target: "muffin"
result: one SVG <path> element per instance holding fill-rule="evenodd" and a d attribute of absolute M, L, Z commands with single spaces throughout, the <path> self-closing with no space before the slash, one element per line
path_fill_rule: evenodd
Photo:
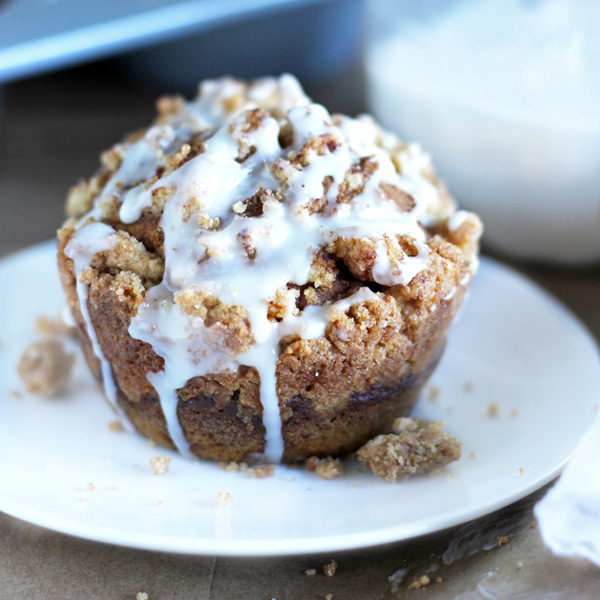
<path fill-rule="evenodd" d="M 323 106 L 312 103 L 291 75 L 245 82 L 229 78 L 203 82 L 194 101 L 173 97 L 159 99 L 157 120 L 147 129 L 130 135 L 102 155 L 98 173 L 72 188 L 67 200 L 68 219 L 59 232 L 58 263 L 62 283 L 90 367 L 115 410 L 141 434 L 185 454 L 223 461 L 242 461 L 256 456 L 271 462 L 294 462 L 310 456 L 334 456 L 353 451 L 412 409 L 420 391 L 441 356 L 446 334 L 476 271 L 481 223 L 476 215 L 459 210 L 435 174 L 429 158 L 418 145 L 403 143 L 368 116 L 330 115 Z"/>

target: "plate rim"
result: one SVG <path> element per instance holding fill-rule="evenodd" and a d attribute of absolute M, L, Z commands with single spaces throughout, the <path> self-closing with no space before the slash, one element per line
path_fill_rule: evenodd
<path fill-rule="evenodd" d="M 254 539 L 250 538 L 222 539 L 210 537 L 192 537 L 140 532 L 86 522 L 51 513 L 7 499 L 0 494 L 0 511 L 10 516 L 46 529 L 86 540 L 128 548 L 194 556 L 247 557 L 292 556 L 372 548 L 392 543 L 397 543 L 448 529 L 487 515 L 516 502 L 539 490 L 559 475 L 575 451 L 576 446 L 564 459 L 538 478 L 506 495 L 480 504 L 474 509 L 467 504 L 462 509 L 443 516 L 438 516 L 434 520 L 421 518 L 408 527 L 406 523 L 384 526 L 366 531 L 332 535 L 324 537 Z M 578 334 L 589 343 L 596 362 L 600 368 L 600 347 L 597 340 L 578 316 L 545 288 L 514 268 L 492 258 L 483 256 L 482 261 L 489 269 L 517 279 L 520 283 L 529 287 L 564 317 L 568 318 L 578 330 Z M 48 240 L 8 254 L 0 258 L 0 268 L 8 267 L 13 263 L 47 254 L 56 244 L 56 240 Z M 600 418 L 598 411 L 590 421 L 588 429 Z"/>

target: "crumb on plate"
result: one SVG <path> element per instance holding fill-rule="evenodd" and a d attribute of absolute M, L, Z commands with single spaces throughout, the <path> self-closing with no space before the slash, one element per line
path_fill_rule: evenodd
<path fill-rule="evenodd" d="M 443 431 L 443 422 L 429 422 L 412 418 L 402 418 L 395 421 L 393 427 L 393 433 L 380 435 L 366 443 L 358 452 L 358 459 L 371 469 L 375 475 L 389 482 L 394 482 L 399 478 L 426 472 L 442 467 L 460 458 L 460 443 L 453 437 Z"/>
<path fill-rule="evenodd" d="M 171 461 L 170 457 L 162 456 L 157 456 L 155 457 L 151 457 L 149 460 L 152 471 L 157 475 L 162 475 L 167 473 L 169 469 Z"/>
<path fill-rule="evenodd" d="M 49 397 L 56 396 L 63 392 L 68 383 L 74 363 L 74 355 L 68 351 L 63 341 L 55 337 L 50 337 L 33 343 L 27 347 L 21 357 L 18 367 L 18 372 L 28 393 Z"/>

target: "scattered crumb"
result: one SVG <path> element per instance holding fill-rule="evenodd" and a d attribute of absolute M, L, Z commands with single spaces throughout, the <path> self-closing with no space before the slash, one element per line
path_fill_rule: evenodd
<path fill-rule="evenodd" d="M 88 492 L 93 491 L 97 488 L 96 487 L 93 483 L 89 483 L 85 486 L 84 491 Z"/>
<path fill-rule="evenodd" d="M 296 477 L 294 476 L 292 476 L 290 480 L 291 482 L 295 482 L 296 481 Z"/>
<path fill-rule="evenodd" d="M 217 508 L 225 508 L 233 502 L 233 498 L 229 492 L 222 492 L 224 491 L 216 493 L 217 503 Z"/>
<path fill-rule="evenodd" d="M 261 479 L 270 477 L 274 475 L 275 471 L 275 465 L 261 465 L 253 468 L 246 467 L 245 469 L 241 469 L 249 476 L 256 479 Z"/>
<path fill-rule="evenodd" d="M 148 439 L 148 446 L 151 448 L 155 448 L 157 445 L 155 441 L 150 439 Z"/>
<path fill-rule="evenodd" d="M 149 600 L 149 597 L 147 593 L 143 592 L 138 592 L 136 595 L 136 600 Z"/>
<path fill-rule="evenodd" d="M 404 478 L 411 475 L 427 472 L 446 465 L 460 457 L 460 443 L 454 438 L 443 431 L 443 422 L 428 422 L 410 418 L 404 418 L 395 420 L 393 427 L 395 433 L 379 435 L 360 448 L 358 452 L 358 459 L 371 469 L 375 475 L 389 482 L 394 482 L 400 477 Z"/>
<path fill-rule="evenodd" d="M 243 462 L 222 462 L 217 465 L 222 469 L 229 472 L 243 472 L 245 477 L 251 477 L 257 479 L 267 478 L 273 476 L 275 472 L 275 465 L 261 465 L 257 467 L 249 467 L 247 463 Z"/>
<path fill-rule="evenodd" d="M 155 506 L 161 506 L 163 505 L 163 501 L 161 500 L 159 500 L 155 502 Z"/>
<path fill-rule="evenodd" d="M 81 503 L 89 503 L 91 502 L 90 498 L 80 498 L 79 501 Z"/>
<path fill-rule="evenodd" d="M 508 539 L 506 536 L 502 536 L 497 539 L 497 544 L 500 548 L 508 543 Z"/>
<path fill-rule="evenodd" d="M 224 462 L 220 462 L 219 465 L 220 468 L 229 472 L 238 472 L 240 469 L 240 465 L 236 462 L 230 462 L 228 463 Z"/>
<path fill-rule="evenodd" d="M 15 399 L 19 399 L 21 398 L 21 394 L 18 390 L 14 390 L 14 389 L 10 391 L 10 396 Z"/>
<path fill-rule="evenodd" d="M 358 474 L 362 474 L 366 473 L 366 470 L 360 467 L 357 467 L 356 469 L 356 473 Z"/>
<path fill-rule="evenodd" d="M 35 327 L 40 335 L 49 337 L 56 336 L 74 337 L 76 333 L 76 329 L 66 324 L 59 314 L 55 318 L 51 318 L 44 315 L 36 316 Z"/>
<path fill-rule="evenodd" d="M 123 423 L 119 420 L 113 420 L 108 423 L 108 430 L 112 433 L 123 432 L 125 429 Z"/>
<path fill-rule="evenodd" d="M 443 578 L 441 576 L 437 576 L 439 577 L 436 577 L 435 582 L 436 584 L 440 584 L 443 583 Z"/>
<path fill-rule="evenodd" d="M 522 561 L 518 561 L 517 563 L 517 567 L 520 569 L 522 569 L 524 567 L 524 563 Z"/>
<path fill-rule="evenodd" d="M 413 590 L 420 589 L 427 587 L 430 583 L 430 579 L 427 574 L 423 574 L 412 582 L 408 587 L 409 590 Z"/>
<path fill-rule="evenodd" d="M 343 468 L 340 460 L 329 456 L 325 458 L 320 458 L 313 456 L 308 458 L 305 462 L 306 469 L 312 472 L 316 472 L 321 479 L 332 479 L 342 474 Z"/>
<path fill-rule="evenodd" d="M 473 386 L 474 387 L 472 382 L 465 382 L 463 386 L 464 391 L 469 392 L 473 390 Z"/>
<path fill-rule="evenodd" d="M 471 450 L 469 454 L 469 458 L 471 459 L 475 459 L 476 457 L 476 452 L 473 450 Z"/>
<path fill-rule="evenodd" d="M 107 489 L 110 491 L 116 491 L 117 487 L 116 485 L 112 485 Z"/>
<path fill-rule="evenodd" d="M 316 569 L 312 568 L 313 569 L 308 569 L 305 571 L 305 575 L 309 576 L 313 576 L 316 575 Z"/>
<path fill-rule="evenodd" d="M 429 389 L 428 398 L 429 402 L 434 402 L 439 398 L 441 391 L 439 387 L 435 385 L 430 385 Z"/>
<path fill-rule="evenodd" d="M 158 475 L 162 475 L 168 472 L 171 461 L 170 457 L 162 456 L 157 456 L 149 458 L 150 465 L 154 474 Z"/>
<path fill-rule="evenodd" d="M 59 395 L 67 386 L 74 362 L 74 355 L 67 350 L 63 341 L 55 337 L 50 337 L 34 343 L 28 346 L 21 357 L 18 367 L 18 372 L 28 392 L 33 394 L 50 397 Z"/>
<path fill-rule="evenodd" d="M 329 593 L 327 595 L 326 593 L 325 600 L 333 600 L 333 594 Z"/>
<path fill-rule="evenodd" d="M 331 562 L 323 566 L 324 574 L 328 577 L 333 577 L 336 573 L 336 572 L 338 565 L 336 560 L 332 559 Z"/>
<path fill-rule="evenodd" d="M 519 468 L 519 471 L 520 475 L 524 475 L 524 470 L 523 468 Z"/>
<path fill-rule="evenodd" d="M 535 520 L 533 520 L 531 524 L 531 528 L 537 528 L 537 521 Z"/>
<path fill-rule="evenodd" d="M 496 402 L 493 402 L 488 405 L 487 410 L 487 414 L 488 416 L 493 418 L 498 416 L 500 411 L 499 406 Z"/>
<path fill-rule="evenodd" d="M 510 412 L 510 417 L 517 417 L 519 413 L 518 414 L 518 409 L 514 409 L 514 407 Z"/>

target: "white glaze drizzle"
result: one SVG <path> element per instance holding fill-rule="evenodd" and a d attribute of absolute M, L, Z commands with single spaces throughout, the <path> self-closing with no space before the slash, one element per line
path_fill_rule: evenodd
<path fill-rule="evenodd" d="M 398 174 L 387 150 L 374 142 L 381 133 L 368 117 L 335 119 L 320 105 L 310 103 L 293 77 L 287 75 L 277 79 L 266 79 L 246 90 L 242 83 L 227 79 L 202 83 L 198 99 L 186 104 L 163 125 L 151 128 L 142 139 L 122 149 L 122 163 L 98 197 L 114 196 L 121 202 L 120 217 L 124 223 L 135 222 L 152 202 L 152 193 L 163 187 L 171 192 L 159 223 L 164 233 L 165 274 L 161 283 L 149 290 L 129 328 L 131 336 L 148 343 L 165 362 L 164 369 L 147 377 L 157 391 L 171 438 L 179 450 L 187 454 L 189 448 L 177 417 L 178 391 L 193 377 L 236 370 L 243 365 L 258 369 L 265 436 L 264 459 L 278 462 L 284 451 L 275 373 L 281 338 L 294 332 L 306 339 L 322 336 L 335 311 L 345 312 L 352 305 L 376 296 L 367 286 L 348 298 L 318 307 L 308 306 L 300 313 L 295 307 L 295 293 L 285 288 L 288 283 L 307 284 L 315 250 L 339 238 L 369 238 L 377 250 L 372 273 L 375 281 L 384 285 L 406 285 L 426 266 L 429 249 L 421 222 L 431 220 L 432 209 L 439 201 L 436 189 L 421 172 L 429 164 L 427 155 L 415 151 L 416 165 L 406 158 Z M 224 304 L 246 308 L 254 342 L 247 351 L 236 355 L 223 342 L 222 330 L 184 312 L 176 301 L 178 293 L 192 290 L 215 296 Z M 279 146 L 280 123 L 271 116 L 263 116 L 258 129 L 242 132 L 246 112 L 275 96 L 293 131 L 293 146 L 283 149 Z M 212 129 L 205 138 L 203 152 L 150 185 L 144 182 L 195 132 Z M 349 203 L 337 203 L 336 198 L 348 170 L 365 156 L 378 165 Z M 281 190 L 283 200 L 267 199 L 259 217 L 249 218 L 236 214 L 233 206 L 262 189 Z M 297 154 L 312 137 L 330 135 L 336 142 L 335 150 L 308 154 L 308 166 L 294 168 L 286 159 L 291 151 Z M 395 235 L 410 235 L 417 252 L 415 256 L 404 255 L 401 261 L 391 261 L 386 245 L 397 243 Z M 86 226 L 73 235 L 82 246 L 89 233 L 89 249 L 79 254 L 78 268 L 84 269 L 97 251 L 96 234 Z M 381 183 L 391 184 L 414 197 L 415 207 L 406 212 L 380 190 Z M 280 322 L 267 318 L 268 306 L 278 290 L 286 296 L 288 311 Z M 199 211 L 221 221 L 218 230 L 203 229 L 194 216 L 185 216 L 192 199 Z M 332 178 L 323 211 L 310 211 L 311 202 L 324 196 L 323 179 Z M 228 114 L 223 101 L 245 91 L 245 97 L 234 114 Z M 242 162 L 237 161 L 241 140 L 256 151 Z M 254 247 L 255 257 L 251 260 L 239 240 L 241 235 Z M 98 202 L 87 217 L 100 218 Z M 278 168 L 285 173 L 285 185 L 275 175 Z"/>
<path fill-rule="evenodd" d="M 124 423 L 128 425 L 128 421 L 117 401 L 117 390 L 110 363 L 106 359 L 98 341 L 95 329 L 91 321 L 88 306 L 88 284 L 81 281 L 81 276 L 84 270 L 91 265 L 93 258 L 97 253 L 109 250 L 117 244 L 116 232 L 113 228 L 103 223 L 92 222 L 75 231 L 65 248 L 65 255 L 70 258 L 73 262 L 76 287 L 80 310 L 86 326 L 88 336 L 94 353 L 99 360 L 101 371 L 103 388 L 107 399 Z"/>

